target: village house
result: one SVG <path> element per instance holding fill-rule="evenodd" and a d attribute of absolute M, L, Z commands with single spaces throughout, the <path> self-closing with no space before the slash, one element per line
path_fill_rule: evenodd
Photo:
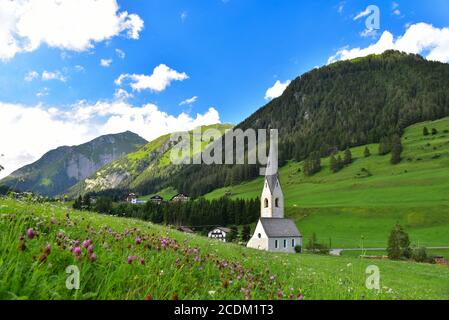
<path fill-rule="evenodd" d="M 295 247 L 302 248 L 302 237 L 295 224 L 292 220 L 284 218 L 284 197 L 279 178 L 277 161 L 277 157 L 271 148 L 269 157 L 261 200 L 261 216 L 257 225 L 253 236 L 248 243 L 246 247 L 273 252 L 278 252 L 295 253 Z"/>
<path fill-rule="evenodd" d="M 137 198 L 136 194 L 132 193 L 130 193 L 127 198 L 126 201 L 129 203 L 136 204 L 137 202 Z"/>
<path fill-rule="evenodd" d="M 150 201 L 154 203 L 159 204 L 163 203 L 164 199 L 160 195 L 156 195 L 152 197 L 151 196 Z"/>
<path fill-rule="evenodd" d="M 208 233 L 208 237 L 212 239 L 215 239 L 223 242 L 227 242 L 226 241 L 228 234 L 232 231 L 228 228 L 222 227 L 218 227 Z"/>
<path fill-rule="evenodd" d="M 170 201 L 175 203 L 178 202 L 186 202 L 190 200 L 190 198 L 186 195 L 182 193 L 175 195 Z"/>
<path fill-rule="evenodd" d="M 179 226 L 177 229 L 178 231 L 190 234 L 194 234 L 194 232 L 191 228 L 182 226 Z"/>

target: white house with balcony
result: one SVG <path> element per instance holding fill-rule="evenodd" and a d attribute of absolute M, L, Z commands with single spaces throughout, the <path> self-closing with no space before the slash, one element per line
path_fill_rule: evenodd
<path fill-rule="evenodd" d="M 277 252 L 294 253 L 297 246 L 302 247 L 302 237 L 294 222 L 292 220 L 284 218 L 284 198 L 282 189 L 279 178 L 276 152 L 271 147 L 261 200 L 261 217 L 257 225 L 253 236 L 248 243 L 246 247 L 273 252 Z"/>

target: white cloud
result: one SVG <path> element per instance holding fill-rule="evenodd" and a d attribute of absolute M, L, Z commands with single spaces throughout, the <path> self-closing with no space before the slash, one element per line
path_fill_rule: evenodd
<path fill-rule="evenodd" d="M 148 140 L 152 140 L 161 135 L 173 132 L 189 130 L 201 125 L 208 125 L 221 122 L 217 109 L 211 108 L 203 114 L 190 115 L 186 113 L 181 113 L 177 115 L 171 115 L 162 111 L 154 104 L 148 104 L 138 107 L 132 105 L 124 101 L 117 100 L 110 102 L 101 101 L 91 105 L 83 101 L 74 105 L 68 110 L 64 110 L 53 107 L 47 108 L 42 105 L 30 106 L 4 103 L 0 102 L 0 136 L 5 138 L 0 139 L 0 154 L 5 154 L 1 159 L 1 164 L 5 167 L 5 171 L 0 172 L 2 178 L 13 171 L 27 164 L 34 162 L 51 149 L 65 145 L 77 145 L 88 141 L 100 135 L 121 132 L 129 130 L 138 134 Z"/>
<path fill-rule="evenodd" d="M 111 59 L 101 59 L 100 61 L 100 65 L 103 67 L 107 68 L 108 66 L 109 68 L 112 63 L 114 61 Z"/>
<path fill-rule="evenodd" d="M 180 17 L 183 23 L 186 19 L 187 19 L 188 15 L 189 14 L 185 11 L 181 13 L 180 16 Z"/>
<path fill-rule="evenodd" d="M 402 12 L 398 9 L 395 9 L 393 12 L 394 15 L 400 15 L 401 13 Z"/>
<path fill-rule="evenodd" d="M 360 32 L 360 36 L 363 37 L 370 37 L 374 38 L 376 37 L 378 33 L 376 29 L 365 29 L 364 31 Z"/>
<path fill-rule="evenodd" d="M 59 71 L 54 71 L 52 72 L 44 70 L 42 74 L 42 77 L 41 77 L 43 81 L 58 80 L 56 81 L 66 82 L 67 80 L 67 78 Z"/>
<path fill-rule="evenodd" d="M 74 67 L 75 71 L 80 72 L 84 72 L 85 70 L 85 68 L 84 67 L 80 65 L 77 65 Z"/>
<path fill-rule="evenodd" d="M 186 99 L 179 103 L 179 106 L 187 105 L 191 105 L 196 102 L 198 98 L 197 96 L 193 96 L 192 98 Z"/>
<path fill-rule="evenodd" d="M 25 75 L 25 76 L 24 80 L 28 82 L 30 82 L 39 77 L 39 73 L 35 71 L 31 71 L 29 72 Z"/>
<path fill-rule="evenodd" d="M 95 43 L 104 41 L 125 33 L 128 38 L 138 39 L 144 25 L 143 20 L 137 15 L 120 10 L 116 0 L 18 0 L 14 1 L 8 0 L 0 0 L 0 60 L 7 60 L 13 58 L 17 53 L 34 51 L 44 44 L 50 47 L 76 51 L 84 51 L 94 47 Z"/>
<path fill-rule="evenodd" d="M 160 64 L 160 65 L 153 69 L 153 74 L 149 76 L 141 74 L 123 74 L 118 77 L 115 81 L 116 85 L 121 85 L 124 81 L 129 79 L 131 81 L 130 86 L 135 91 L 149 90 L 157 92 L 162 92 L 170 85 L 172 81 L 181 81 L 185 80 L 189 78 L 185 72 L 181 73 L 177 71 L 170 68 L 164 64 Z"/>
<path fill-rule="evenodd" d="M 344 48 L 340 50 L 333 56 L 329 58 L 328 63 L 332 63 L 339 60 L 346 60 L 366 56 L 372 54 L 380 54 L 387 50 L 393 49 L 408 53 L 421 54 L 426 54 L 426 59 L 448 63 L 449 61 L 449 28 L 438 28 L 426 23 L 418 23 L 409 26 L 404 34 L 396 39 L 391 32 L 385 31 L 377 42 L 365 48 Z"/>
<path fill-rule="evenodd" d="M 133 97 L 133 95 L 125 90 L 121 88 L 120 88 L 115 91 L 114 96 L 117 100 L 126 100 Z"/>
<path fill-rule="evenodd" d="M 115 49 L 115 51 L 117 55 L 120 59 L 124 59 L 126 56 L 125 52 L 123 50 L 119 49 Z"/>
<path fill-rule="evenodd" d="M 266 91 L 265 98 L 267 100 L 271 100 L 278 97 L 282 95 L 286 88 L 290 85 L 291 81 L 289 80 L 288 80 L 282 83 L 278 79 L 273 86 Z"/>
<path fill-rule="evenodd" d="M 345 5 L 345 2 L 342 2 L 338 5 L 337 10 L 339 14 L 342 14 L 343 13 Z"/>
<path fill-rule="evenodd" d="M 354 20 L 357 20 L 363 17 L 367 16 L 372 12 L 368 9 L 370 8 L 366 8 L 365 10 L 357 14 L 354 18 Z"/>
<path fill-rule="evenodd" d="M 49 88 L 45 87 L 36 93 L 36 97 L 40 98 L 43 97 L 48 96 L 50 91 Z"/>

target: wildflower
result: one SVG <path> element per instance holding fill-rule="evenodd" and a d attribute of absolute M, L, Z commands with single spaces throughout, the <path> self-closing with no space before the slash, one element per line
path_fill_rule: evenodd
<path fill-rule="evenodd" d="M 56 224 L 57 222 L 55 217 L 52 217 L 51 220 L 51 224 Z"/>
<path fill-rule="evenodd" d="M 79 247 L 80 242 L 78 241 L 80 240 L 76 240 L 74 243 L 75 248 L 76 247 Z"/>
<path fill-rule="evenodd" d="M 136 244 L 139 245 L 140 245 L 142 241 L 140 237 L 137 237 L 135 241 Z"/>
<path fill-rule="evenodd" d="M 145 261 L 142 257 L 140 260 L 140 264 L 143 265 L 145 265 Z"/>
<path fill-rule="evenodd" d="M 303 300 L 304 298 L 302 294 L 300 294 L 302 293 L 298 294 L 297 299 L 298 300 Z"/>
<path fill-rule="evenodd" d="M 58 238 L 63 238 L 64 237 L 64 233 L 63 232 L 59 232 L 57 235 Z"/>
<path fill-rule="evenodd" d="M 134 257 L 132 256 L 128 256 L 128 260 L 127 258 L 128 264 L 132 264 L 132 263 L 134 259 Z"/>
<path fill-rule="evenodd" d="M 80 256 L 82 252 L 80 247 L 78 247 L 80 246 L 76 247 L 73 249 L 73 254 L 74 252 L 75 256 Z"/>
<path fill-rule="evenodd" d="M 283 294 L 282 290 L 280 288 L 277 293 L 278 298 L 281 299 L 282 299 L 284 295 Z"/>
<path fill-rule="evenodd" d="M 44 247 L 43 252 L 48 255 L 49 254 L 50 254 L 52 249 L 51 245 L 47 243 L 48 244 Z"/>
<path fill-rule="evenodd" d="M 94 253 L 92 253 L 90 257 L 90 259 L 93 263 L 94 262 L 97 260 L 97 255 Z"/>
<path fill-rule="evenodd" d="M 33 239 L 35 235 L 34 230 L 31 228 L 30 227 L 27 231 L 27 235 L 29 239 Z"/>
<path fill-rule="evenodd" d="M 82 245 L 84 248 L 88 248 L 91 244 L 91 241 L 90 240 L 87 240 L 83 241 Z"/>
<path fill-rule="evenodd" d="M 150 301 L 153 300 L 152 294 L 151 296 L 150 294 L 146 296 L 145 299 L 146 301 Z"/>
<path fill-rule="evenodd" d="M 88 246 L 87 250 L 89 253 L 93 253 L 94 249 L 94 247 L 92 244 Z"/>

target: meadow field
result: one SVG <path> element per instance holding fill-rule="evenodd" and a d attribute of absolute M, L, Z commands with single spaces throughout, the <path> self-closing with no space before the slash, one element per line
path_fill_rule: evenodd
<path fill-rule="evenodd" d="M 354 162 L 337 173 L 331 173 L 328 157 L 321 160 L 322 170 L 314 176 L 306 177 L 302 171 L 303 163 L 290 162 L 279 170 L 284 193 L 287 216 L 294 219 L 306 239 L 315 231 L 319 240 L 336 248 L 356 248 L 360 247 L 385 248 L 389 233 L 395 224 L 399 223 L 404 226 L 415 246 L 449 246 L 449 117 L 437 121 L 422 123 L 407 128 L 402 137 L 403 150 L 401 163 L 395 166 L 390 163 L 390 155 L 378 156 L 378 144 L 368 145 L 371 155 L 366 159 L 363 154 L 366 146 L 351 148 Z M 205 196 L 209 199 L 218 198 L 230 193 L 233 198 L 254 198 L 260 196 L 263 177 L 235 186 L 216 190 Z M 437 129 L 437 134 L 424 136 L 423 131 L 424 127 Z"/>
<path fill-rule="evenodd" d="M 299 255 L 277 254 L 252 250 L 238 245 L 221 243 L 200 236 L 184 234 L 168 228 L 141 221 L 76 211 L 61 204 L 35 204 L 3 198 L 0 203 L 0 299 L 131 299 L 135 300 L 182 299 L 296 299 L 304 300 L 323 299 L 449 299 L 449 268 L 444 266 L 385 260 L 363 260 L 353 257 L 333 257 L 304 254 Z M 365 285 L 367 277 L 366 267 L 374 264 L 380 269 L 381 285 L 379 290 L 368 290 Z M 69 276 L 66 272 L 68 266 L 76 266 L 80 272 L 80 290 L 67 290 L 66 281 Z"/>

